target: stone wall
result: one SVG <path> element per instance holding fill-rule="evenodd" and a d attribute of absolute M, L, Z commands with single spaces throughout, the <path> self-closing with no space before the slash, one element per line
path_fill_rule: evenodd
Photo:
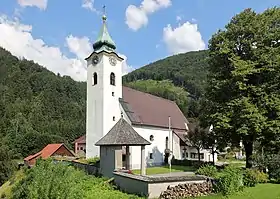
<path fill-rule="evenodd" d="M 119 189 L 123 191 L 128 193 L 135 194 L 143 196 L 150 198 L 156 198 L 160 197 L 161 194 L 169 188 L 167 187 L 175 187 L 180 184 L 184 184 L 203 183 L 207 181 L 207 178 L 203 176 L 194 175 L 176 176 L 163 176 L 157 176 L 159 177 L 151 176 L 144 176 L 138 175 L 119 172 L 114 172 L 114 177 L 115 183 Z"/>
<path fill-rule="evenodd" d="M 79 169 L 84 170 L 87 174 L 91 175 L 100 176 L 100 170 L 99 165 L 91 165 L 75 161 L 64 161 L 69 163 L 73 166 Z"/>

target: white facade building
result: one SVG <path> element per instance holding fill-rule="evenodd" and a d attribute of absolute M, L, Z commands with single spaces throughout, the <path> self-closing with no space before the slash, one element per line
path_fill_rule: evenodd
<path fill-rule="evenodd" d="M 94 144 L 108 133 L 110 129 L 114 126 L 121 117 L 121 113 L 123 113 L 123 117 L 135 130 L 141 136 L 151 143 L 151 145 L 146 146 L 146 161 L 149 166 L 163 164 L 165 151 L 168 147 L 172 152 L 176 159 L 197 159 L 197 151 L 192 147 L 186 146 L 185 137 L 188 129 L 188 121 L 175 103 L 171 101 L 126 87 L 122 86 L 122 63 L 123 59 L 116 53 L 116 46 L 109 34 L 106 25 L 106 17 L 103 15 L 103 25 L 97 40 L 93 45 L 93 52 L 87 59 L 87 99 L 86 144 L 86 158 L 92 158 L 99 155 L 99 147 Z M 134 146 L 130 148 L 130 168 L 135 169 L 140 169 L 140 147 Z M 208 150 L 202 150 L 201 161 L 212 161 L 212 156 Z"/>

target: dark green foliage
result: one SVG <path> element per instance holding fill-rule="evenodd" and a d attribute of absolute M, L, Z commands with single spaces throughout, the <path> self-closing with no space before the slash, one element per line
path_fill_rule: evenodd
<path fill-rule="evenodd" d="M 12 159 L 12 155 L 11 151 L 9 151 L 8 147 L 7 147 L 3 145 L 1 146 L 0 147 L 0 187 L 6 180 L 10 179 L 9 178 L 13 173 L 16 168 L 16 164 L 15 163 Z"/>
<path fill-rule="evenodd" d="M 174 85 L 178 87 L 184 88 L 189 95 L 188 103 L 186 107 L 182 107 L 183 103 L 177 102 L 182 111 L 189 117 L 197 117 L 199 113 L 198 101 L 204 93 L 204 89 L 206 84 L 207 70 L 207 61 L 208 51 L 200 51 L 196 52 L 190 52 L 183 54 L 175 55 L 155 62 L 147 65 L 132 72 L 124 76 L 123 79 L 124 84 L 130 86 L 129 82 L 133 82 L 139 80 L 154 80 L 158 81 L 167 80 L 171 80 Z M 133 87 L 140 90 L 144 88 L 140 86 L 138 87 L 138 83 L 131 83 L 133 85 L 137 84 L 137 87 Z M 159 95 L 162 97 L 166 98 L 166 93 Z M 153 93 L 157 93 L 154 90 Z M 146 85 L 149 83 L 147 81 Z M 174 89 L 171 90 L 174 91 Z"/>
<path fill-rule="evenodd" d="M 215 178 L 217 176 L 218 172 L 217 168 L 215 166 L 211 165 L 204 165 L 206 166 L 202 166 L 195 172 L 197 173 L 195 174 L 202 175 Z"/>
<path fill-rule="evenodd" d="M 218 192 L 222 193 L 224 195 L 230 195 L 243 189 L 243 174 L 241 169 L 236 167 L 231 166 L 227 166 L 222 172 L 221 171 L 216 179 L 217 181 L 214 187 L 215 191 Z"/>
<path fill-rule="evenodd" d="M 274 180 L 279 183 L 280 183 L 280 154 L 265 154 L 261 156 L 261 155 L 256 154 L 253 159 L 254 165 L 255 166 L 260 169 L 265 170 L 267 167 L 268 171 L 269 178 Z"/>
<path fill-rule="evenodd" d="M 98 178 L 86 175 L 83 171 L 75 169 L 74 167 L 63 164 L 58 162 L 54 163 L 49 160 L 39 160 L 36 166 L 26 172 L 26 176 L 18 183 L 13 187 L 12 194 L 12 199 L 38 199 L 63 198 L 67 199 L 86 198 L 84 199 L 98 198 L 111 199 L 109 198 L 123 199 L 132 197 L 137 198 L 138 197 L 125 194 L 116 190 L 102 178 Z"/>
<path fill-rule="evenodd" d="M 17 158 L 25 157 L 42 149 L 46 144 L 56 142 L 63 142 L 69 146 L 73 140 L 85 133 L 86 84 L 84 83 L 75 81 L 67 76 L 62 77 L 54 74 L 43 67 L 31 61 L 24 60 L 20 60 L 13 56 L 8 52 L 0 48 L 0 136 L 0 145 L 5 143 Z"/>
<path fill-rule="evenodd" d="M 280 8 L 271 8 L 261 13 L 257 13 L 250 9 L 245 10 L 239 14 L 233 17 L 223 30 L 218 31 L 212 38 L 209 43 L 209 70 L 208 82 L 206 92 L 206 103 L 203 120 L 208 124 L 214 124 L 214 130 L 219 136 L 218 144 L 228 144 L 237 145 L 242 139 L 246 154 L 246 167 L 251 167 L 252 163 L 251 159 L 253 151 L 253 144 L 256 140 L 260 140 L 266 146 L 276 146 L 279 140 L 280 116 L 280 85 L 279 81 L 280 75 L 279 69 L 280 65 L 280 47 L 279 43 L 280 33 L 279 29 L 280 17 Z"/>
<path fill-rule="evenodd" d="M 198 150 L 197 151 L 199 155 L 202 148 L 204 148 L 205 141 L 207 134 L 207 129 L 203 128 L 200 124 L 200 122 L 196 119 L 190 118 L 189 121 L 191 123 L 189 126 L 189 131 L 186 136 L 188 144 L 189 144 Z M 198 157 L 198 161 L 200 162 L 200 154 Z"/>
<path fill-rule="evenodd" d="M 172 161 L 172 165 L 185 166 L 191 166 L 197 168 L 197 169 L 201 167 L 201 166 L 208 165 L 212 165 L 212 162 L 207 162 L 195 160 L 179 159 L 181 160 L 175 159 L 173 157 Z"/>

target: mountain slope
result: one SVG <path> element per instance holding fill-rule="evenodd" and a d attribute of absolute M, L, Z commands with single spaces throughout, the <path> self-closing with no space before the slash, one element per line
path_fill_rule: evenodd
<path fill-rule="evenodd" d="M 174 55 L 147 65 L 143 67 L 133 71 L 123 77 L 124 84 L 134 81 L 139 80 L 145 80 L 149 79 L 158 80 L 172 80 L 175 86 L 184 87 L 188 93 L 190 93 L 193 98 L 199 98 L 203 94 L 206 81 L 207 73 L 208 73 L 206 67 L 208 66 L 207 62 L 208 50 L 204 50 L 202 51 L 190 52 L 182 54 Z"/>
<path fill-rule="evenodd" d="M 207 75 L 208 74 L 207 67 L 208 66 L 207 62 L 208 50 L 202 50 L 204 51 L 190 52 L 186 53 L 172 56 L 155 62 L 147 65 L 132 72 L 124 76 L 123 79 L 124 84 L 135 89 L 150 93 L 158 96 L 172 100 L 175 96 L 177 100 L 175 100 L 181 109 L 187 117 L 197 117 L 199 114 L 199 101 L 205 91 L 205 87 Z M 182 99 L 182 93 L 176 91 L 181 90 L 177 87 L 185 88 L 186 97 L 188 93 L 188 100 Z M 171 89 L 174 94 L 178 93 L 178 95 L 168 95 Z M 155 82 L 150 80 L 156 80 L 158 81 L 157 85 L 162 85 L 155 87 Z M 172 82 L 168 84 L 169 89 L 165 85 L 167 80 Z M 163 88 L 165 88 L 163 93 Z"/>
<path fill-rule="evenodd" d="M 86 88 L 85 83 L 76 82 L 67 76 L 62 77 L 51 72 L 45 68 L 31 61 L 24 60 L 20 60 L 13 56 L 6 50 L 0 48 L 0 143 L 7 145 L 12 150 L 14 155 L 20 157 L 24 157 L 29 154 L 37 152 L 50 142 L 62 142 L 69 143 L 79 136 L 85 134 L 85 122 Z"/>

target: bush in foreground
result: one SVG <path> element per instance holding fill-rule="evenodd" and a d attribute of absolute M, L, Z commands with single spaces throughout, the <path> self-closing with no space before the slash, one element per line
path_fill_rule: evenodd
<path fill-rule="evenodd" d="M 268 175 L 263 172 L 260 171 L 256 169 L 246 169 L 244 173 L 243 181 L 245 186 L 249 187 L 253 187 L 257 185 L 255 184 L 262 183 L 267 183 L 269 180 Z"/>
<path fill-rule="evenodd" d="M 108 199 L 113 198 L 118 199 L 139 198 L 126 194 L 114 189 L 111 185 L 107 183 L 104 179 L 86 175 L 83 171 L 75 169 L 74 167 L 66 165 L 62 163 L 54 163 L 48 159 L 48 161 L 40 160 L 36 166 L 31 169 L 27 171 L 26 176 L 13 188 L 12 192 L 12 199 L 38 199 L 61 198 L 74 199 L 78 198 L 93 199 L 97 198 Z"/>
<path fill-rule="evenodd" d="M 196 172 L 196 174 L 207 176 L 210 177 L 214 177 L 212 178 L 216 177 L 216 176 L 218 172 L 217 168 L 215 166 L 209 165 L 204 165 L 206 166 L 201 166 Z"/>
<path fill-rule="evenodd" d="M 216 192 L 219 192 L 223 194 L 224 195 L 230 195 L 241 190 L 243 186 L 243 174 L 241 169 L 237 167 L 231 166 L 227 166 L 223 171 L 219 173 L 216 179 L 216 183 L 214 184 L 214 188 Z"/>

